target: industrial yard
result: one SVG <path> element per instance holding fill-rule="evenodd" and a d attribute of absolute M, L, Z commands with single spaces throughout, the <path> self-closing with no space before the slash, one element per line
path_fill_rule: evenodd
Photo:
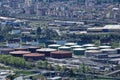
<path fill-rule="evenodd" d="M 13 1 L 7 0 L 1 0 L 0 3 L 0 80 L 119 80 L 120 78 L 120 13 L 120 0 L 56 0 L 15 0 L 11 0 Z"/>

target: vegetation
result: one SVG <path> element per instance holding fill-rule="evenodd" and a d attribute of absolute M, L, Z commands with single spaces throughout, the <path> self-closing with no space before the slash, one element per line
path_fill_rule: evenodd
<path fill-rule="evenodd" d="M 30 63 L 25 61 L 23 58 L 15 57 L 14 57 L 10 55 L 0 55 L 0 63 L 2 63 L 6 65 L 7 65 L 18 68 L 24 69 L 25 68 L 30 69 L 31 67 Z"/>

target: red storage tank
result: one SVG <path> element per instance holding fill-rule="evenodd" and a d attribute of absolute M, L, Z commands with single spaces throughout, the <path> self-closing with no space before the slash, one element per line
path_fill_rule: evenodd
<path fill-rule="evenodd" d="M 36 53 L 33 53 L 29 54 L 25 54 L 23 55 L 24 59 L 30 61 L 43 60 L 45 59 L 45 55 L 43 54 Z"/>
<path fill-rule="evenodd" d="M 14 51 L 9 53 L 12 54 L 10 55 L 17 57 L 23 57 L 24 54 L 30 54 L 30 52 L 28 51 Z"/>
<path fill-rule="evenodd" d="M 15 48 L 15 51 L 27 51 L 27 48 Z"/>
<path fill-rule="evenodd" d="M 55 52 L 51 52 L 51 57 L 54 58 L 59 58 L 57 59 L 66 58 L 72 58 L 72 53 L 69 51 L 53 51 Z"/>

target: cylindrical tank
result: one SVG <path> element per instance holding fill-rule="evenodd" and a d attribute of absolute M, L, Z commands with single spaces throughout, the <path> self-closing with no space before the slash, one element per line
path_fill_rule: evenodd
<path fill-rule="evenodd" d="M 99 54 L 103 53 L 99 50 L 88 50 L 86 51 L 85 52 L 85 56 L 88 57 L 92 57 L 98 54 Z"/>
<path fill-rule="evenodd" d="M 50 57 L 50 53 L 58 50 L 54 49 L 48 48 L 40 48 L 42 49 L 37 49 L 36 52 L 39 53 L 45 54 L 46 57 Z"/>
<path fill-rule="evenodd" d="M 10 55 L 17 57 L 23 57 L 24 54 L 30 54 L 30 52 L 28 51 L 14 51 L 9 53 L 12 54 Z"/>
<path fill-rule="evenodd" d="M 12 51 L 14 51 L 14 49 L 10 48 L 2 48 L 0 51 L 1 54 L 8 54 Z"/>
<path fill-rule="evenodd" d="M 120 54 L 120 48 L 116 48 L 117 52 L 117 54 Z"/>
<path fill-rule="evenodd" d="M 109 54 L 117 54 L 117 50 L 115 49 L 101 49 L 102 53 Z"/>
<path fill-rule="evenodd" d="M 75 45 L 70 47 L 72 48 L 70 49 L 80 48 L 84 47 L 79 45 Z"/>
<path fill-rule="evenodd" d="M 99 48 L 97 47 L 87 47 L 86 50 L 99 50 Z"/>
<path fill-rule="evenodd" d="M 61 46 L 62 45 L 54 44 L 50 44 L 52 45 L 48 45 L 48 47 L 54 49 L 59 49 L 57 48 Z"/>
<path fill-rule="evenodd" d="M 110 46 L 99 46 L 100 49 L 110 49 L 112 47 Z"/>
<path fill-rule="evenodd" d="M 69 51 L 54 51 L 56 52 L 51 52 L 51 57 L 53 58 L 57 58 L 59 59 L 64 58 L 72 58 L 72 53 Z"/>
<path fill-rule="evenodd" d="M 71 51 L 71 48 L 67 46 L 62 46 L 58 48 L 58 50 L 69 51 Z"/>
<path fill-rule="evenodd" d="M 10 48 L 6 45 L 0 45 L 0 48 Z"/>
<path fill-rule="evenodd" d="M 76 43 L 71 43 L 73 42 L 69 43 L 65 43 L 65 46 L 69 46 L 67 47 L 73 46 L 78 44 Z"/>
<path fill-rule="evenodd" d="M 21 47 L 23 48 L 27 48 L 33 45 L 29 44 L 30 43 L 24 43 L 26 44 L 22 44 Z"/>
<path fill-rule="evenodd" d="M 83 46 L 84 48 L 89 47 L 95 47 L 95 45 L 93 44 L 84 44 Z"/>
<path fill-rule="evenodd" d="M 40 48 L 34 46 L 30 46 L 29 48 L 28 46 L 28 51 L 30 51 L 32 53 L 36 53 L 36 50 Z"/>
<path fill-rule="evenodd" d="M 74 56 L 75 55 L 84 55 L 85 53 L 85 49 L 83 48 L 77 48 L 73 49 Z"/>
<path fill-rule="evenodd" d="M 45 55 L 43 54 L 36 53 L 33 53 L 29 54 L 24 54 L 23 56 L 25 60 L 30 61 L 43 60 L 45 59 Z"/>
<path fill-rule="evenodd" d="M 27 48 L 15 48 L 15 51 L 27 51 Z"/>

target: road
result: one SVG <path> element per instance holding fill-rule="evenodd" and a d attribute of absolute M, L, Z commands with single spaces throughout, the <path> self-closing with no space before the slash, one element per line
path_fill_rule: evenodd
<path fill-rule="evenodd" d="M 116 70 L 114 71 L 113 71 L 107 74 L 104 74 L 107 76 L 120 72 L 120 70 Z"/>

